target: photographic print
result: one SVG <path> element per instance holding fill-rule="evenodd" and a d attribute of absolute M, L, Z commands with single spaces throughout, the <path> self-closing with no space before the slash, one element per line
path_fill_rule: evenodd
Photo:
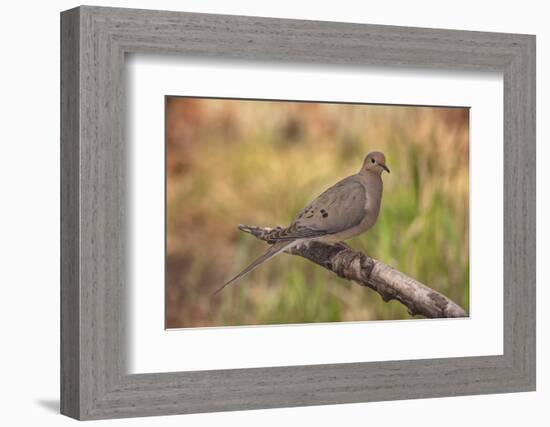
<path fill-rule="evenodd" d="M 388 267 L 383 273 L 407 285 L 409 277 L 436 292 L 425 295 L 436 302 L 444 296 L 462 308 L 466 317 L 469 310 L 469 109 L 465 107 L 437 107 L 236 99 L 201 98 L 166 96 L 166 270 L 165 296 L 166 328 L 181 328 L 413 319 L 424 317 L 385 288 L 383 280 L 366 286 L 359 279 L 366 269 L 370 275 Z"/>

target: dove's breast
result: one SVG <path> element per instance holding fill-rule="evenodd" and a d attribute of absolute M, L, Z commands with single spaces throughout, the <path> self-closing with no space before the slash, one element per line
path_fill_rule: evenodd
<path fill-rule="evenodd" d="M 323 241 L 332 242 L 336 242 L 346 240 L 359 235 L 365 232 L 369 229 L 376 223 L 380 210 L 382 191 L 382 184 L 381 177 L 378 175 L 372 178 L 367 182 L 361 182 L 365 192 L 365 194 L 362 219 L 357 223 L 341 231 L 322 238 Z"/>
<path fill-rule="evenodd" d="M 376 223 L 380 210 L 383 189 L 382 184 L 381 177 L 377 175 L 378 182 L 374 181 L 369 183 L 370 185 L 366 186 L 366 195 L 365 209 L 366 213 L 365 217 L 360 225 L 361 227 L 365 227 L 364 232 L 370 228 Z"/>

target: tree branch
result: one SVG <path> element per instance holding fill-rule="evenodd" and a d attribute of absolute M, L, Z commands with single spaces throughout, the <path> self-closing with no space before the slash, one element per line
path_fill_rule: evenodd
<path fill-rule="evenodd" d="M 308 246 L 303 245 L 286 251 L 291 254 L 303 257 L 321 266 L 343 278 L 368 287 L 379 293 L 386 302 L 395 299 L 406 306 L 410 315 L 421 315 L 428 318 L 467 317 L 465 310 L 447 297 L 399 271 L 363 253 L 355 251 L 344 244 L 337 244 L 333 245 L 312 240 Z M 266 235 L 272 229 L 253 226 L 239 225 L 240 230 L 251 234 L 260 239 L 271 243 Z"/>

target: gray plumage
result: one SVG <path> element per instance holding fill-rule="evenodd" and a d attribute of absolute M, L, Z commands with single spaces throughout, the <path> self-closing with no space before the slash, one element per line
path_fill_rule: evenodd
<path fill-rule="evenodd" d="M 390 172 L 385 163 L 385 155 L 376 151 L 367 155 L 359 172 L 340 181 L 321 194 L 302 210 L 288 227 L 272 229 L 265 237 L 272 244 L 268 251 L 254 261 L 249 266 L 218 289 L 216 294 L 226 286 L 252 271 L 264 262 L 295 245 L 308 243 L 313 240 L 320 240 L 326 242 L 336 242 L 343 241 L 361 234 L 371 228 L 375 223 L 379 214 L 383 189 L 381 174 L 383 170 Z"/>

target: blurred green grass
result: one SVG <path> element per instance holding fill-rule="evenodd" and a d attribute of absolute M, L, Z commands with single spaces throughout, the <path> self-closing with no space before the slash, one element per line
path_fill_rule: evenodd
<path fill-rule="evenodd" d="M 365 234 L 348 241 L 351 246 L 387 263 L 446 295 L 469 311 L 469 136 L 468 109 L 199 99 L 174 97 L 167 100 L 167 216 L 166 320 L 168 328 L 208 326 L 403 319 L 410 318 L 404 306 L 394 300 L 386 304 L 375 292 L 344 280 L 301 258 L 283 254 L 265 264 L 215 297 L 212 292 L 266 249 L 266 244 L 236 230 L 239 223 L 267 226 L 287 225 L 300 209 L 326 188 L 345 176 L 358 172 L 365 155 L 371 151 L 384 151 L 392 174 L 383 174 L 384 192 L 381 212 L 377 224 Z"/>

